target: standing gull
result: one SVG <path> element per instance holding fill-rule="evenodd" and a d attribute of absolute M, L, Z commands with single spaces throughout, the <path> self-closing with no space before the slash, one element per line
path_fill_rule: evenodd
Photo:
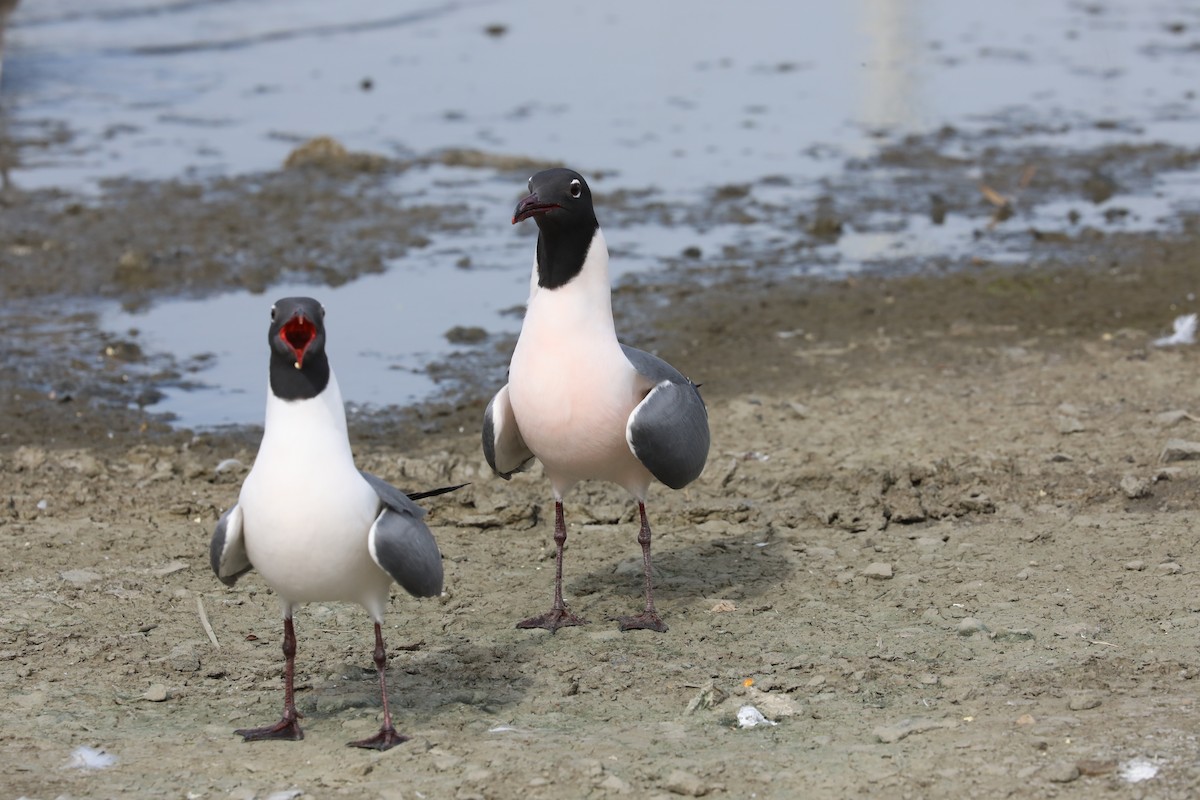
<path fill-rule="evenodd" d="M 685 486 L 701 474 L 710 445 L 707 412 L 696 385 L 660 358 L 618 343 L 612 316 L 607 247 L 594 212 L 591 192 L 582 175 L 562 168 L 541 171 L 529 179 L 529 193 L 515 208 L 513 224 L 533 217 L 539 229 L 528 306 L 510 365 L 508 383 L 496 394 L 485 411 L 482 436 L 485 455 L 494 472 L 506 479 L 539 458 L 551 483 L 555 501 L 556 572 L 553 605 L 549 611 L 518 623 L 519 628 L 557 628 L 587 623 L 567 609 L 562 597 L 562 562 L 566 535 L 562 499 L 579 480 L 609 480 L 625 488 L 637 500 L 640 519 L 638 539 L 643 555 L 645 606 L 643 613 L 618 618 L 620 629 L 668 630 L 655 610 L 652 585 L 651 532 L 645 509 L 646 492 L 654 478 L 675 490 Z"/>
<path fill-rule="evenodd" d="M 442 593 L 443 571 L 438 545 L 422 519 L 425 513 L 411 498 L 379 478 L 356 469 L 350 447 L 342 397 L 325 350 L 324 308 L 312 298 L 293 297 L 280 300 L 271 308 L 269 382 L 263 438 L 253 467 L 243 484 L 237 503 L 219 519 L 210 546 L 211 565 L 218 578 L 230 587 L 244 573 L 254 567 L 281 599 L 284 625 L 285 696 L 282 720 L 273 725 L 236 731 L 246 740 L 303 739 L 294 700 L 294 662 L 296 644 L 292 610 L 297 603 L 320 601 L 358 602 L 374 620 L 375 646 L 373 655 L 382 696 L 383 722 L 377 735 L 348 744 L 383 751 L 408 739 L 393 728 L 385 679 L 387 655 L 380 628 L 393 580 L 414 596 L 431 597 Z"/>

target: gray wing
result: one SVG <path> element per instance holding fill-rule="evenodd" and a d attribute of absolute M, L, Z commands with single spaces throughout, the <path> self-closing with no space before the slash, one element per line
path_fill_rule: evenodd
<path fill-rule="evenodd" d="M 443 587 L 443 569 L 440 551 L 431 532 L 423 520 L 425 511 L 405 494 L 377 476 L 359 471 L 380 497 L 383 508 L 369 531 L 368 546 L 373 560 L 409 593 L 419 597 L 439 596 Z"/>
<path fill-rule="evenodd" d="M 507 480 L 515 473 L 526 469 L 534 457 L 522 438 L 509 402 L 508 384 L 497 392 L 485 410 L 482 433 L 482 445 L 487 462 L 497 475 Z"/>
<path fill-rule="evenodd" d="M 626 439 L 633 454 L 659 481 L 674 489 L 682 488 L 700 475 L 706 462 L 710 441 L 707 411 L 697 386 L 663 360 L 646 352 L 622 345 L 625 355 L 637 371 L 653 388 L 631 413 L 627 422 Z"/>
<path fill-rule="evenodd" d="M 242 512 L 239 505 L 235 504 L 220 517 L 210 543 L 210 566 L 220 581 L 228 586 L 233 586 L 241 575 L 253 569 L 245 549 L 242 533 Z"/>

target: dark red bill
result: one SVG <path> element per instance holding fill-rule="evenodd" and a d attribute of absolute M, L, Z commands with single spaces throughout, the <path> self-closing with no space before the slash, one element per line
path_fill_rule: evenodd
<path fill-rule="evenodd" d="M 537 215 L 546 213 L 554 209 L 561 208 L 557 204 L 551 203 L 544 203 L 540 201 L 536 193 L 532 193 L 519 202 L 514 212 L 512 223 L 514 224 Z"/>

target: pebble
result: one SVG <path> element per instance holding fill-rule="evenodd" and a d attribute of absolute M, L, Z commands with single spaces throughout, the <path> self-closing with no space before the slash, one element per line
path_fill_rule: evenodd
<path fill-rule="evenodd" d="M 893 578 L 893 569 L 890 563 L 876 562 L 869 565 L 862 571 L 862 575 L 871 579 L 884 580 Z"/>
<path fill-rule="evenodd" d="M 1154 422 L 1163 427 L 1171 427 L 1180 423 L 1186 420 L 1196 421 L 1196 418 L 1184 410 L 1178 409 L 1160 412 L 1154 418 Z"/>
<path fill-rule="evenodd" d="M 1128 499 L 1136 499 L 1148 497 L 1152 494 L 1151 481 L 1127 473 L 1121 480 L 1119 485 L 1121 490 Z"/>
<path fill-rule="evenodd" d="M 1056 425 L 1058 432 L 1064 435 L 1083 432 L 1087 430 L 1083 422 L 1073 417 L 1063 416 L 1056 417 Z"/>
<path fill-rule="evenodd" d="M 708 793 L 708 788 L 700 778 L 692 773 L 677 769 L 669 774 L 664 784 L 666 790 L 677 795 L 695 797 L 701 797 Z"/>
<path fill-rule="evenodd" d="M 970 636 L 980 632 L 988 632 L 986 626 L 978 620 L 972 617 L 965 617 L 960 621 L 956 627 L 956 631 L 959 636 Z"/>
<path fill-rule="evenodd" d="M 1049 781 L 1057 783 L 1068 783 L 1077 780 L 1080 776 L 1080 772 L 1078 768 L 1074 763 L 1064 762 L 1053 762 L 1042 769 L 1041 775 Z"/>
<path fill-rule="evenodd" d="M 1146 567 L 1145 561 L 1140 560 L 1133 560 L 1124 564 L 1124 569 L 1132 571 L 1143 571 Z"/>
<path fill-rule="evenodd" d="M 617 776 L 609 773 L 605 778 L 596 785 L 603 790 L 620 794 L 628 794 L 633 790 L 630 784 Z"/>
<path fill-rule="evenodd" d="M 1162 574 L 1176 574 L 1182 571 L 1182 567 L 1178 563 L 1171 561 L 1173 562 L 1166 562 L 1158 564 L 1155 569 Z"/>
<path fill-rule="evenodd" d="M 1178 461 L 1200 459 L 1200 443 L 1173 438 L 1167 441 L 1159 459 L 1164 463 Z"/>
<path fill-rule="evenodd" d="M 191 644 L 183 643 L 174 647 L 169 656 L 169 662 L 172 668 L 181 672 L 195 672 L 199 670 L 201 665 L 200 660 Z"/>
<path fill-rule="evenodd" d="M 1073 711 L 1085 710 L 1095 708 L 1101 705 L 1102 701 L 1100 697 L 1093 693 L 1089 692 L 1080 692 L 1070 695 L 1068 702 L 1068 708 Z"/>
<path fill-rule="evenodd" d="M 151 702 L 163 702 L 167 700 L 169 696 L 167 688 L 164 684 L 156 683 L 150 686 L 142 696 L 142 699 Z"/>
<path fill-rule="evenodd" d="M 997 631 L 990 636 L 994 641 L 1008 642 L 1025 641 L 1032 640 L 1034 636 L 1033 632 L 1028 629 L 1009 629 L 1005 628 Z"/>
<path fill-rule="evenodd" d="M 477 344 L 484 341 L 488 338 L 488 333 L 484 328 L 476 326 L 454 326 L 445 332 L 444 336 L 449 343 L 456 344 Z"/>
<path fill-rule="evenodd" d="M 750 702 L 769 720 L 778 721 L 782 719 L 797 716 L 800 710 L 796 702 L 786 694 L 765 692 L 751 686 L 746 691 L 742 702 Z"/>
<path fill-rule="evenodd" d="M 76 570 L 68 570 L 60 573 L 60 577 L 65 581 L 80 586 L 95 582 L 101 579 L 101 575 L 91 570 L 81 569 Z"/>
<path fill-rule="evenodd" d="M 877 726 L 873 731 L 874 738 L 883 743 L 894 743 L 911 735 L 944 728 L 954 728 L 958 724 L 953 720 L 936 720 L 924 718 L 908 718 L 893 724 Z"/>

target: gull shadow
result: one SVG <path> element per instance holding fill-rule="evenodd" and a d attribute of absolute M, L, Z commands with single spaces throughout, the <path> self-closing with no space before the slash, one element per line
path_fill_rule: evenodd
<path fill-rule="evenodd" d="M 787 555 L 791 551 L 785 542 L 778 539 L 760 547 L 748 537 L 726 536 L 702 541 L 691 541 L 673 546 L 652 549 L 655 599 L 711 597 L 733 590 L 745 599 L 766 595 L 791 578 L 796 568 Z M 586 547 L 605 548 L 608 553 L 624 552 L 627 557 L 582 575 L 570 576 L 570 553 L 566 559 L 567 585 L 570 592 L 578 596 L 594 594 L 641 598 L 643 591 L 642 557 L 634 526 L 629 533 L 589 532 Z"/>
<path fill-rule="evenodd" d="M 487 644 L 456 640 L 444 646 L 391 655 L 387 673 L 389 701 L 398 720 L 436 719 L 452 706 L 469 706 L 486 715 L 520 703 L 533 683 L 525 673 L 529 659 L 526 651 L 537 643 L 517 640 Z M 344 682 L 307 692 L 297 702 L 303 714 L 314 719 L 334 717 L 346 709 L 359 708 L 377 709 L 380 705 L 377 673 L 367 657 L 355 674 L 348 674 Z"/>

